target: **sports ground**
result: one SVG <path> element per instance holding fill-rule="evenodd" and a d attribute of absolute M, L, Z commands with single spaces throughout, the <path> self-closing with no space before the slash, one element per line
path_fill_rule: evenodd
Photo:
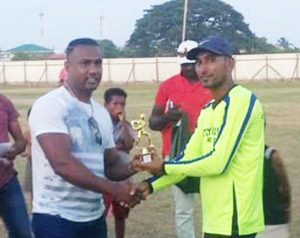
<path fill-rule="evenodd" d="M 260 99 L 265 109 L 267 121 L 266 136 L 266 143 L 277 148 L 283 156 L 292 189 L 291 238 L 300 238 L 300 147 L 300 82 L 251 82 L 244 85 L 253 91 Z M 132 210 L 128 220 L 126 237 L 133 238 L 150 238 L 154 237 L 158 238 L 175 237 L 172 194 L 170 188 L 160 193 L 152 195 L 144 202 Z M 106 88 L 119 86 L 125 89 L 128 93 L 127 106 L 127 116 L 128 120 L 138 119 L 140 114 L 143 113 L 148 117 L 151 111 L 158 83 L 134 83 L 118 85 L 116 84 L 102 84 L 95 94 L 95 98 L 102 103 L 103 92 Z M 23 129 L 26 130 L 26 113 L 31 104 L 41 95 L 55 87 L 47 85 L 38 87 L 16 86 L 1 85 L 0 93 L 9 97 L 14 103 L 21 115 L 20 120 Z M 24 177 L 26 159 L 19 157 L 16 162 L 16 166 L 19 173 L 19 179 L 22 181 Z M 201 237 L 201 219 L 200 202 L 196 202 L 196 228 L 199 238 Z M 160 150 L 160 134 L 154 131 L 152 134 L 154 145 Z M 108 222 L 110 233 L 113 229 L 113 218 L 109 215 Z M 135 180 L 141 180 L 149 175 L 145 173 L 136 175 Z M 0 238 L 7 237 L 2 225 L 0 224 Z"/>

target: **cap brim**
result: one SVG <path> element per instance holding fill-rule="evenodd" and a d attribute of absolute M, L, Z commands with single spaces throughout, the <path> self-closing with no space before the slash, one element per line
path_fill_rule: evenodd
<path fill-rule="evenodd" d="M 201 49 L 199 48 L 195 48 L 191 50 L 187 53 L 187 59 L 192 60 L 196 60 L 197 55 L 200 53 Z"/>
<path fill-rule="evenodd" d="M 187 53 L 187 59 L 192 60 L 196 60 L 197 56 L 200 52 L 206 52 L 204 51 L 210 52 L 217 55 L 227 55 L 222 52 L 215 50 L 209 49 L 211 48 L 202 47 L 198 47 L 196 48 L 195 48 L 191 50 Z"/>
<path fill-rule="evenodd" d="M 177 60 L 180 65 L 185 64 L 194 64 L 195 62 L 195 60 L 190 60 L 185 57 L 177 57 Z"/>

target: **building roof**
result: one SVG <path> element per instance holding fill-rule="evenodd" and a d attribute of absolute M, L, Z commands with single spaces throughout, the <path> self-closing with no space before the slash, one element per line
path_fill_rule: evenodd
<path fill-rule="evenodd" d="M 53 50 L 37 45 L 33 44 L 25 44 L 6 51 L 7 52 L 13 53 L 24 52 L 38 54 L 47 54 L 53 53 Z"/>

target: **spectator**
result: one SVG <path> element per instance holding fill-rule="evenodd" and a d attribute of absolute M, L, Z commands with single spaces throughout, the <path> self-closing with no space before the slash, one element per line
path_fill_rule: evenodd
<path fill-rule="evenodd" d="M 116 145 L 117 151 L 122 159 L 124 163 L 128 163 L 130 160 L 129 152 L 133 147 L 135 136 L 135 132 L 132 128 L 130 124 L 126 119 L 126 114 L 125 110 L 127 94 L 123 89 L 119 88 L 109 88 L 104 95 L 105 107 L 108 111 L 111 117 L 113 125 L 113 129 L 114 141 Z M 125 238 L 125 230 L 126 226 L 125 221 L 128 217 L 129 213 L 129 208 L 122 205 L 117 201 L 113 200 L 111 196 L 107 195 L 104 195 L 104 200 L 106 208 L 106 215 L 107 215 L 111 206 L 115 220 L 115 232 L 116 238 Z"/>
<path fill-rule="evenodd" d="M 68 73 L 66 69 L 65 68 L 65 67 L 61 69 L 59 76 L 59 86 L 63 85 L 67 79 L 68 77 Z"/>
<path fill-rule="evenodd" d="M 288 238 L 289 236 L 290 205 L 291 199 L 291 193 L 287 173 L 286 173 L 282 157 L 276 149 L 268 146 L 265 147 L 264 172 L 264 184 L 263 191 L 264 205 L 265 223 L 266 227 L 265 231 L 257 236 L 257 238 L 275 238 L 273 237 Z"/>
<path fill-rule="evenodd" d="M 11 101 L 5 96 L 0 94 L 0 157 L 0 215 L 8 232 L 8 236 L 11 238 L 31 238 L 31 233 L 29 219 L 23 193 L 17 177 L 17 173 L 14 168 L 13 163 L 16 156 L 23 152 L 25 148 L 25 142 L 20 125 L 18 120 L 19 114 Z M 12 143 L 9 142 L 9 134 L 13 138 L 14 142 Z"/>

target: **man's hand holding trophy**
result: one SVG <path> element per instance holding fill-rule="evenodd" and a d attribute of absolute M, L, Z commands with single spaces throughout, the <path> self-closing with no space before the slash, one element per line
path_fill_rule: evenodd
<path fill-rule="evenodd" d="M 139 120 L 135 120 L 131 121 L 131 124 L 133 128 L 137 133 L 137 137 L 134 144 L 136 151 L 137 149 L 137 154 L 133 162 L 133 167 L 134 167 L 136 171 L 147 171 L 153 175 L 157 175 L 163 173 L 164 161 L 164 160 L 158 157 L 155 150 L 154 146 L 151 141 L 151 134 L 145 130 L 146 125 L 145 116 L 144 114 L 141 114 Z M 143 145 L 141 144 L 144 143 Z"/>
<path fill-rule="evenodd" d="M 140 156 L 143 163 L 148 163 L 152 161 L 152 154 L 155 153 L 154 145 L 152 143 L 151 138 L 151 134 L 145 130 L 146 125 L 145 116 L 144 114 L 141 114 L 139 120 L 135 120 L 131 121 L 131 125 L 133 129 L 137 132 L 137 136 L 134 145 L 137 151 L 138 151 L 138 155 Z"/>

